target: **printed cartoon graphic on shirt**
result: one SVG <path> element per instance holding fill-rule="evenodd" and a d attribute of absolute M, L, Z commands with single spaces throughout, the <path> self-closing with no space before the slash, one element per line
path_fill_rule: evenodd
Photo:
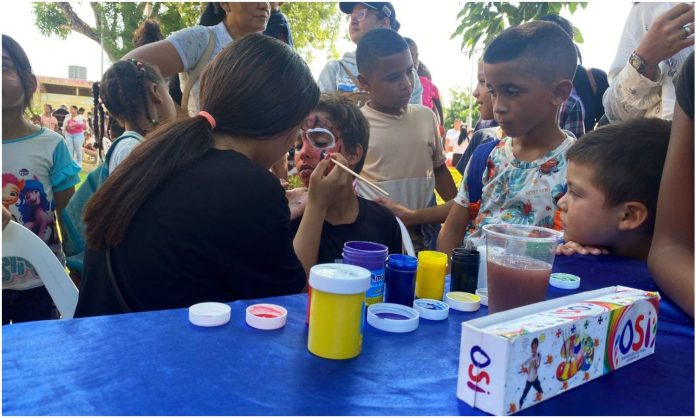
<path fill-rule="evenodd" d="M 4 207 L 9 210 L 10 205 L 15 204 L 19 199 L 19 195 L 20 191 L 24 188 L 25 180 L 20 180 L 14 175 L 10 173 L 2 173 L 2 202 Z"/>
<path fill-rule="evenodd" d="M 34 178 L 26 180 L 24 188 L 20 191 L 18 207 L 21 215 L 21 220 L 24 226 L 36 233 L 42 240 L 48 241 L 52 233 L 53 217 L 50 211 L 52 211 L 52 202 L 48 201 L 43 185 L 35 175 Z"/>
<path fill-rule="evenodd" d="M 44 184 L 34 175 L 29 178 L 22 179 L 18 177 L 29 177 L 31 173 L 28 169 L 24 168 L 17 171 L 18 176 L 12 173 L 2 173 L 3 189 L 3 204 L 11 213 L 13 219 L 32 231 L 44 241 L 54 253 L 62 255 L 54 218 L 55 202 L 49 200 Z M 23 283 L 31 287 L 31 283 L 36 283 L 39 277 L 34 267 L 26 259 L 14 257 L 2 257 L 3 287 Z"/>

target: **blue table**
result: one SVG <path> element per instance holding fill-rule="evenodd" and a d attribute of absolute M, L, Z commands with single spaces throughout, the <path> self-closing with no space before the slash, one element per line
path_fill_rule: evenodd
<path fill-rule="evenodd" d="M 456 398 L 461 322 L 486 314 L 485 308 L 474 314 L 452 312 L 448 320 L 439 322 L 421 321 L 419 329 L 409 334 L 388 334 L 365 325 L 363 352 L 358 358 L 346 361 L 330 361 L 313 356 L 306 350 L 307 332 L 305 317 L 306 295 L 296 295 L 263 300 L 289 308 L 287 327 L 274 331 L 259 331 L 244 325 L 244 308 L 255 301 L 232 302 L 232 321 L 219 328 L 200 328 L 189 324 L 186 309 L 120 315 L 61 321 L 49 321 L 3 326 L 2 413 L 12 415 L 400 415 L 483 415 Z M 694 415 L 694 323 L 669 301 L 663 299 L 660 308 L 656 354 L 523 411 L 521 415 Z M 558 257 L 553 270 L 575 273 L 582 277 L 582 291 L 618 284 L 650 290 L 655 289 L 644 263 L 610 256 Z M 550 288 L 548 298 L 557 297 L 571 293 Z"/>

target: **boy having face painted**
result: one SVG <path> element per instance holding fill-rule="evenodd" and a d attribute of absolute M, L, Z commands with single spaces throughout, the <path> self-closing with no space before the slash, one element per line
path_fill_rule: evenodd
<path fill-rule="evenodd" d="M 365 159 L 365 153 L 368 148 L 369 126 L 359 109 L 345 98 L 335 92 L 322 94 L 320 103 L 307 118 L 302 126 L 302 134 L 295 142 L 295 162 L 298 174 L 304 186 L 311 188 L 310 178 L 318 163 L 332 155 L 341 155 L 345 160 L 345 164 L 357 173 L 361 172 Z M 335 191 L 334 198 L 327 210 L 321 233 L 317 263 L 331 263 L 342 257 L 343 244 L 348 241 L 369 241 L 383 244 L 389 248 L 389 253 L 402 253 L 401 232 L 393 214 L 378 204 L 356 196 L 353 187 L 353 177 L 349 175 L 346 179 Z M 301 219 L 295 219 L 291 224 L 296 232 L 300 226 Z M 343 170 L 334 166 L 331 170 Z"/>

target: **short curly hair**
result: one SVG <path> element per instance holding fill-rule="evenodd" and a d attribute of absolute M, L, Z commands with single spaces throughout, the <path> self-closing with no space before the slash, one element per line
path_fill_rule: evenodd
<path fill-rule="evenodd" d="M 354 167 L 355 173 L 360 173 L 363 166 L 367 152 L 369 140 L 369 123 L 358 107 L 346 98 L 335 92 L 321 94 L 319 103 L 314 110 L 319 112 L 323 112 L 327 114 L 329 119 L 341 133 L 342 140 L 344 147 L 348 153 L 354 153 L 358 145 L 362 145 L 363 153 L 362 157 Z"/>

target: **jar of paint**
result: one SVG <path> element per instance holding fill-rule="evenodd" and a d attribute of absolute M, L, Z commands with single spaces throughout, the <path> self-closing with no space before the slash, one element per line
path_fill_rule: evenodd
<path fill-rule="evenodd" d="M 415 297 L 415 283 L 418 260 L 413 256 L 398 254 L 393 254 L 388 257 L 385 272 L 385 302 L 411 306 Z"/>
<path fill-rule="evenodd" d="M 451 260 L 451 271 L 450 292 L 460 291 L 474 294 L 478 286 L 478 279 L 480 258 L 480 254 L 477 250 L 462 248 L 454 248 Z"/>
<path fill-rule="evenodd" d="M 418 256 L 418 263 L 416 279 L 416 285 L 415 296 L 418 298 L 425 298 L 429 299 L 442 300 L 445 283 L 445 278 L 448 256 L 444 253 L 436 251 L 421 251 Z"/>
<path fill-rule="evenodd" d="M 353 358 L 359 355 L 362 347 L 365 306 L 365 293 L 370 288 L 371 274 L 369 270 L 358 266 L 331 263 L 315 265 L 310 270 L 309 284 L 312 288 L 307 349 L 313 354 L 323 358 L 340 360 Z"/>
<path fill-rule="evenodd" d="M 344 244 L 343 251 L 343 263 L 363 267 L 371 272 L 371 283 L 366 295 L 366 305 L 378 303 L 382 303 L 384 299 L 385 275 L 385 265 L 388 253 L 388 247 L 382 244 L 365 241 L 349 241 Z"/>

